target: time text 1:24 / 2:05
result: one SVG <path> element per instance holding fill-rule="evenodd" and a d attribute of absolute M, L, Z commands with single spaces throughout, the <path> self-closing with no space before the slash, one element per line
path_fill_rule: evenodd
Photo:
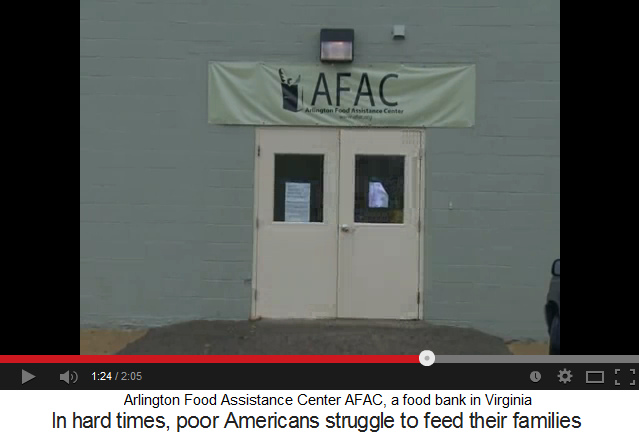
<path fill-rule="evenodd" d="M 102 371 L 100 372 L 93 372 L 91 375 L 94 381 L 109 381 L 113 380 L 126 381 L 142 381 L 142 372 L 106 372 Z"/>

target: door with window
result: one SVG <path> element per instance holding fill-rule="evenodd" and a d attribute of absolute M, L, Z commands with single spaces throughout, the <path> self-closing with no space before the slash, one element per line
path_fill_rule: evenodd
<path fill-rule="evenodd" d="M 270 128 L 258 130 L 257 211 L 256 225 L 257 247 L 254 315 L 269 318 L 358 318 L 415 319 L 419 317 L 420 212 L 420 155 L 422 140 L 421 131 L 374 129 L 312 129 Z"/>

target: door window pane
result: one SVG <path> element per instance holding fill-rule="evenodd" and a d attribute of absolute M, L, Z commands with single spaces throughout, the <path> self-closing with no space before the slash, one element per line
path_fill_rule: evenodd
<path fill-rule="evenodd" d="M 323 222 L 323 189 L 324 155 L 294 154 L 275 154 L 274 209 L 274 222 Z"/>
<path fill-rule="evenodd" d="M 393 156 L 355 155 L 355 192 L 354 221 L 358 223 L 403 223 L 404 219 L 404 156 Z"/>

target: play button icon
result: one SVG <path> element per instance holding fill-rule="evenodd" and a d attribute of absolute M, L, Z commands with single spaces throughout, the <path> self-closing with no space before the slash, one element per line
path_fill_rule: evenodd
<path fill-rule="evenodd" d="M 32 374 L 22 369 L 22 384 L 24 384 L 29 381 L 35 378 L 35 375 Z"/>

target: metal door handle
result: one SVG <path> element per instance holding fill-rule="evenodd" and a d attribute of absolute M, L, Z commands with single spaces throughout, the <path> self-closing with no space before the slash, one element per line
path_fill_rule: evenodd
<path fill-rule="evenodd" d="M 351 232 L 353 229 L 347 224 L 342 224 L 340 227 L 342 232 Z"/>

